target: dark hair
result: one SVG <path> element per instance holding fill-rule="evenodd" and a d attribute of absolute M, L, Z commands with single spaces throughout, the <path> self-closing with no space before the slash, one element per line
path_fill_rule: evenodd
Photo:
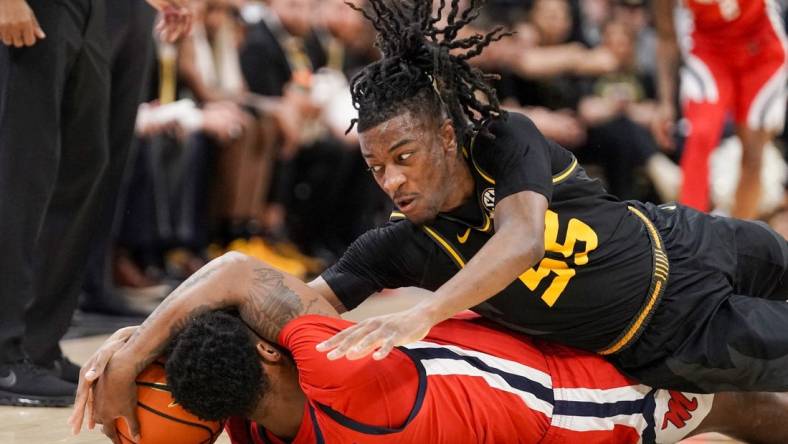
<path fill-rule="evenodd" d="M 437 118 L 450 117 L 460 141 L 473 132 L 485 131 L 484 127 L 491 118 L 506 114 L 501 110 L 495 91 L 487 82 L 499 76 L 482 73 L 466 61 L 478 55 L 491 43 L 509 34 L 499 27 L 486 34 L 477 34 L 464 38 L 457 38 L 459 31 L 478 16 L 483 0 L 470 0 L 470 6 L 464 12 L 459 10 L 459 0 L 451 0 L 447 9 L 446 0 L 441 0 L 435 17 L 432 16 L 432 0 L 368 0 L 369 6 L 363 9 L 348 3 L 350 7 L 360 12 L 372 23 L 378 34 L 376 44 L 384 55 L 381 59 L 367 66 L 352 78 L 350 87 L 354 105 L 360 116 L 351 122 L 351 129 L 357 122 L 360 133 L 408 110 Z M 445 28 L 437 27 L 445 11 L 447 15 Z M 480 101 L 477 92 L 484 96 Z"/>
<path fill-rule="evenodd" d="M 187 410 L 203 420 L 223 420 L 232 416 L 249 416 L 268 388 L 268 380 L 264 377 L 261 364 L 249 331 L 240 319 L 225 312 L 209 312 L 194 318 L 175 338 L 170 346 L 165 368 L 168 382 L 174 399 Z"/>

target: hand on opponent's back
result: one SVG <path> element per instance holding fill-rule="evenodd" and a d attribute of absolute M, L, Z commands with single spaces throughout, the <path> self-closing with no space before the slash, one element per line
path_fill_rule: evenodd
<path fill-rule="evenodd" d="M 377 360 L 384 359 L 394 347 L 408 344 L 423 339 L 436 322 L 431 316 L 417 307 L 398 312 L 370 318 L 363 321 L 338 333 L 331 338 L 317 345 L 317 351 L 328 352 L 327 359 L 334 360 L 344 357 L 351 360 L 360 359 L 370 354 Z"/>

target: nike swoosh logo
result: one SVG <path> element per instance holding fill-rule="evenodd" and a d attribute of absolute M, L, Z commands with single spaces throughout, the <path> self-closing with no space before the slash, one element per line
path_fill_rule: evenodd
<path fill-rule="evenodd" d="M 469 227 L 464 234 L 465 235 L 461 236 L 458 233 L 457 237 L 458 241 L 462 244 L 465 244 L 469 236 L 471 230 Z"/>
<path fill-rule="evenodd" d="M 17 378 L 13 370 L 10 370 L 10 374 L 4 377 L 0 377 L 0 386 L 5 387 L 10 387 L 16 384 Z"/>

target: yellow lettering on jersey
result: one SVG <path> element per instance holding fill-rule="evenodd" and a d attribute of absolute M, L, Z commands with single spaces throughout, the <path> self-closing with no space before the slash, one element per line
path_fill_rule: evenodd
<path fill-rule="evenodd" d="M 559 253 L 564 257 L 568 259 L 573 256 L 573 266 L 580 266 L 585 265 L 589 262 L 588 254 L 598 247 L 598 236 L 592 228 L 578 219 L 574 218 L 570 219 L 567 225 L 566 239 L 563 244 L 558 242 L 559 222 L 558 214 L 548 209 L 545 216 L 545 251 Z M 531 291 L 535 291 L 542 281 L 552 274 L 555 275 L 552 281 L 540 298 L 550 307 L 554 305 L 568 285 L 572 277 L 576 274 L 576 270 L 566 261 L 543 257 L 538 266 L 525 271 L 519 278 Z M 584 248 L 579 251 L 575 251 L 578 241 L 584 242 Z"/>

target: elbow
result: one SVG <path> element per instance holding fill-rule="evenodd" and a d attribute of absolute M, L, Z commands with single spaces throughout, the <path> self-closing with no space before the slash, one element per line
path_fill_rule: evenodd
<path fill-rule="evenodd" d="M 534 265 L 543 258 L 545 252 L 543 236 L 538 237 L 529 239 L 529 241 L 523 246 L 520 259 L 523 265 L 523 269 L 532 267 Z"/>
<path fill-rule="evenodd" d="M 545 252 L 544 241 L 544 237 L 543 233 L 537 233 L 523 232 L 517 234 L 517 238 L 512 240 L 508 245 L 512 245 L 510 261 L 517 265 L 518 270 L 524 270 L 534 266 L 537 262 L 543 258 Z"/>
<path fill-rule="evenodd" d="M 243 253 L 236 251 L 228 251 L 220 256 L 220 257 L 217 259 L 223 263 L 231 264 L 229 263 L 242 263 L 247 261 L 251 259 L 251 257 Z"/>
<path fill-rule="evenodd" d="M 235 251 L 229 251 L 214 260 L 217 264 L 217 271 L 227 276 L 231 276 L 234 280 L 239 281 L 248 275 L 255 267 L 255 262 L 259 262 L 254 258 L 246 254 Z"/>
<path fill-rule="evenodd" d="M 216 259 L 215 260 L 220 268 L 224 270 L 241 269 L 250 268 L 250 264 L 256 260 L 252 257 L 236 251 L 228 251 Z"/>

